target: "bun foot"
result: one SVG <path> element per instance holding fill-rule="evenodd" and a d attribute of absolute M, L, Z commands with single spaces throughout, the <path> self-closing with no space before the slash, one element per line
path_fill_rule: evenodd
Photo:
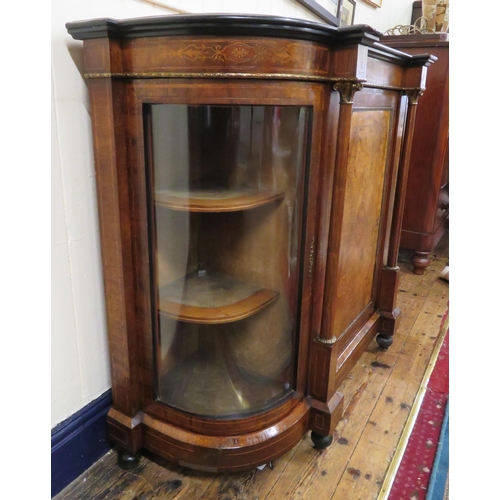
<path fill-rule="evenodd" d="M 386 350 L 392 345 L 393 341 L 393 337 L 391 336 L 384 336 L 380 333 L 376 338 L 377 343 L 380 348 Z"/>
<path fill-rule="evenodd" d="M 415 252 L 411 258 L 411 262 L 414 267 L 413 274 L 419 275 L 423 275 L 426 269 L 430 266 L 431 262 L 430 257 L 429 259 L 430 252 Z"/>
<path fill-rule="evenodd" d="M 314 449 L 320 450 L 324 449 L 331 445 L 333 441 L 333 436 L 323 436 L 313 431 L 311 433 L 311 439 L 314 445 Z"/>
<path fill-rule="evenodd" d="M 118 457 L 117 462 L 119 466 L 123 469 L 128 470 L 134 469 L 138 464 L 140 460 L 140 456 L 137 454 L 132 454 L 127 452 L 121 449 L 118 453 Z"/>

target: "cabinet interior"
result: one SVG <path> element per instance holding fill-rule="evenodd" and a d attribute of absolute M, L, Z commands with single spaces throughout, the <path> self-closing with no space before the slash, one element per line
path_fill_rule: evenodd
<path fill-rule="evenodd" d="M 152 202 L 150 228 L 153 269 L 155 288 L 154 312 L 157 328 L 157 396 L 160 401 L 183 411 L 211 417 L 239 416 L 271 407 L 292 391 L 294 382 L 293 356 L 298 315 L 301 233 L 309 119 L 309 109 L 304 106 L 255 106 L 152 104 L 145 114 L 149 124 L 149 183 Z"/>

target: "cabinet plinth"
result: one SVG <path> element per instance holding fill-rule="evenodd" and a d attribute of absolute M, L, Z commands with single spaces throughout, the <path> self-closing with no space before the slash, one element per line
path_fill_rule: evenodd
<path fill-rule="evenodd" d="M 66 24 L 72 37 L 82 41 L 90 98 L 114 402 L 108 416 L 110 438 L 121 448 L 121 466 L 132 466 L 143 448 L 174 462 L 208 472 L 245 471 L 276 459 L 297 444 L 309 429 L 316 448 L 328 447 L 342 414 L 343 396 L 338 388 L 359 357 L 378 334 L 384 346 L 390 345 L 400 313 L 396 303 L 398 269 L 394 257 L 399 241 L 415 110 L 432 57 L 390 50 L 379 43 L 381 34 L 367 26 L 341 28 L 296 19 L 243 15 L 176 15 L 124 20 L 99 19 Z"/>

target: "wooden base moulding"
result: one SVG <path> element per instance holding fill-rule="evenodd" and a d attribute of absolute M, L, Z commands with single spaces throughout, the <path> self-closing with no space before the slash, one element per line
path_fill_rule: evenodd
<path fill-rule="evenodd" d="M 209 472 L 236 472 L 251 469 L 272 461 L 297 444 L 307 431 L 309 407 L 305 402 L 301 402 L 284 418 L 266 429 L 241 435 L 231 436 L 204 436 L 184 430 L 153 418 L 142 412 L 131 419 L 113 409 L 108 413 L 108 421 L 111 439 L 135 453 L 139 450 L 139 439 L 143 440 L 142 445 L 162 457 L 193 469 Z"/>

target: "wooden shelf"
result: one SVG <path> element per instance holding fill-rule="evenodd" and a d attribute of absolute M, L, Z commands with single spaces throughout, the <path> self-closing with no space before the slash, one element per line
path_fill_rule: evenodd
<path fill-rule="evenodd" d="M 265 289 L 216 273 L 208 272 L 203 276 L 199 276 L 198 272 L 194 272 L 174 282 L 159 288 L 159 310 L 166 315 L 180 321 L 205 324 L 219 324 L 233 322 L 250 316 L 276 300 L 280 294 L 271 290 Z"/>
<path fill-rule="evenodd" d="M 240 188 L 234 189 L 212 188 L 208 189 L 179 190 L 167 189 L 155 191 L 155 204 L 161 206 L 176 210 L 196 212 L 228 212 L 251 209 L 274 201 L 283 199 L 284 194 L 279 192 L 268 190 L 257 190 L 253 188 Z"/>

